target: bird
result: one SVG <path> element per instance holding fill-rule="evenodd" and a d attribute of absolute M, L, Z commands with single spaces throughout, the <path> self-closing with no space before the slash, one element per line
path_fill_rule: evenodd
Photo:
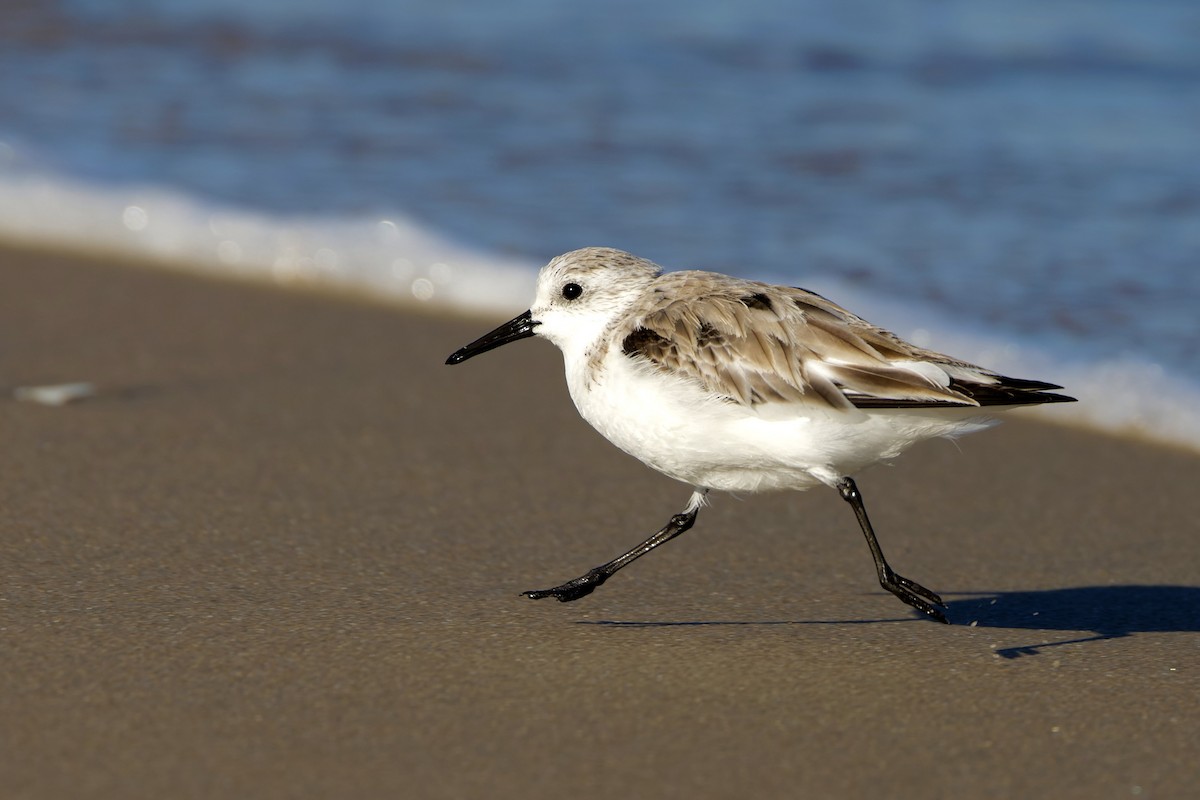
<path fill-rule="evenodd" d="M 625 566 L 690 529 L 712 491 L 739 493 L 831 487 L 850 505 L 870 550 L 881 587 L 934 620 L 949 624 L 941 596 L 894 571 L 884 556 L 853 475 L 875 463 L 891 461 L 920 440 L 973 433 L 994 423 L 998 412 L 1021 406 L 1075 401 L 1056 384 L 1012 377 L 909 343 L 814 292 L 704 271 L 668 271 L 651 261 L 612 247 L 585 247 L 555 257 L 539 272 L 530 309 L 451 354 L 445 364 L 455 365 L 506 344 L 536 335 L 561 349 L 569 393 L 580 415 L 611 443 L 648 466 L 693 488 L 686 506 L 644 542 L 580 576 L 552 588 L 523 592 L 525 598 L 575 601 L 590 594 Z"/>

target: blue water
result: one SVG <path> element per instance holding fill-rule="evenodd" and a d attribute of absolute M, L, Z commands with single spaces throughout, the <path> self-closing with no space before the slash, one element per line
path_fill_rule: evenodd
<path fill-rule="evenodd" d="M 549 0 L 403 2 L 385 0 L 51 0 L 5 7 L 0 25 L 0 230 L 79 237 L 80 220 L 108 219 L 122 236 L 164 216 L 121 192 L 159 192 L 188 204 L 223 261 L 247 260 L 253 245 L 217 228 L 216 217 L 288 220 L 302 228 L 394 218 L 482 254 L 535 264 L 580 245 L 603 244 L 630 249 L 673 268 L 703 268 L 815 286 L 836 285 L 875 302 L 925 309 L 959 332 L 1020 342 L 1112 373 L 1113 364 L 1145 364 L 1195 390 L 1200 374 L 1200 7 L 1190 0 L 990 1 L 981 0 L 557 2 Z M 354 272 L 374 258 L 425 298 L 454 273 L 411 271 L 403 236 L 376 243 L 388 252 L 369 256 L 335 241 L 291 260 Z M 106 193 L 121 197 L 118 211 L 63 212 L 58 229 L 23 198 L 34 193 L 55 209 Z M 158 241 L 189 236 L 185 214 L 173 230 L 158 226 Z"/>

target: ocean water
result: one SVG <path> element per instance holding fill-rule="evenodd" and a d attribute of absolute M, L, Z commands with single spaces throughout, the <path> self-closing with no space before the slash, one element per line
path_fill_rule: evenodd
<path fill-rule="evenodd" d="M 564 0 L 254 0 L 7 0 L 0 7 L 0 239 L 141 257 L 168 266 L 233 273 L 277 282 L 350 286 L 402 302 L 508 314 L 527 307 L 536 268 L 557 253 L 594 243 L 627 248 L 672 268 L 700 268 L 811 287 L 909 339 L 1013 374 L 1062 382 L 1085 402 L 1049 410 L 1052 416 L 1200 447 L 1200 6 L 1191 0 L 910 0 L 575 2 Z"/>

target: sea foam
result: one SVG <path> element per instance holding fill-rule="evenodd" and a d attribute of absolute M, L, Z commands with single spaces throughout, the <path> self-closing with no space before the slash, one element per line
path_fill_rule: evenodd
<path fill-rule="evenodd" d="M 220 206 L 163 188 L 101 186 L 40 174 L 0 177 L 0 238 L 12 243 L 131 259 L 170 268 L 268 282 L 282 286 L 323 288 L 365 294 L 403 304 L 424 305 L 475 312 L 495 312 L 527 303 L 534 264 L 483 252 L 450 240 L 404 216 L 391 214 L 357 218 L 284 216 Z"/>
<path fill-rule="evenodd" d="M 344 218 L 282 216 L 222 206 L 158 187 L 100 186 L 47 174 L 13 172 L 0 176 L 0 238 L 10 243 L 136 260 L 167 268 L 266 282 L 283 287 L 322 288 L 365 295 L 406 307 L 423 306 L 492 316 L 512 315 L 528 306 L 539 263 L 476 250 L 444 236 L 400 213 Z M 802 283 L 911 341 L 1016 376 L 1055 381 L 1080 400 L 1080 404 L 1029 410 L 1045 419 L 1169 443 L 1200 451 L 1200 381 L 1168 372 L 1159 365 L 1128 354 L 1100 360 L 1078 357 L 1065 342 L 1029 341 L 997 336 L 929 307 L 919 307 L 865 292 L 843 280 L 817 275 Z"/>

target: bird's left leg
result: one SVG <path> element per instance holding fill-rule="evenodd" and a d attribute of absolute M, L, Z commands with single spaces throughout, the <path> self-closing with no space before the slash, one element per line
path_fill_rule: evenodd
<path fill-rule="evenodd" d="M 945 604 L 938 595 L 915 582 L 895 573 L 887 562 L 877 540 L 867 514 L 860 491 L 851 477 L 843 477 L 835 483 L 842 496 L 853 508 L 872 554 L 881 586 L 909 605 L 925 613 L 934 619 L 949 625 L 948 619 L 938 607 L 945 608 Z"/>
<path fill-rule="evenodd" d="M 555 598 L 562 602 L 573 601 L 590 594 L 616 572 L 633 561 L 690 529 L 694 523 L 708 489 L 695 489 L 685 510 L 672 516 L 666 526 L 639 545 L 607 563 L 593 569 L 581 576 L 551 589 L 525 591 L 522 595 L 532 599 Z"/>

